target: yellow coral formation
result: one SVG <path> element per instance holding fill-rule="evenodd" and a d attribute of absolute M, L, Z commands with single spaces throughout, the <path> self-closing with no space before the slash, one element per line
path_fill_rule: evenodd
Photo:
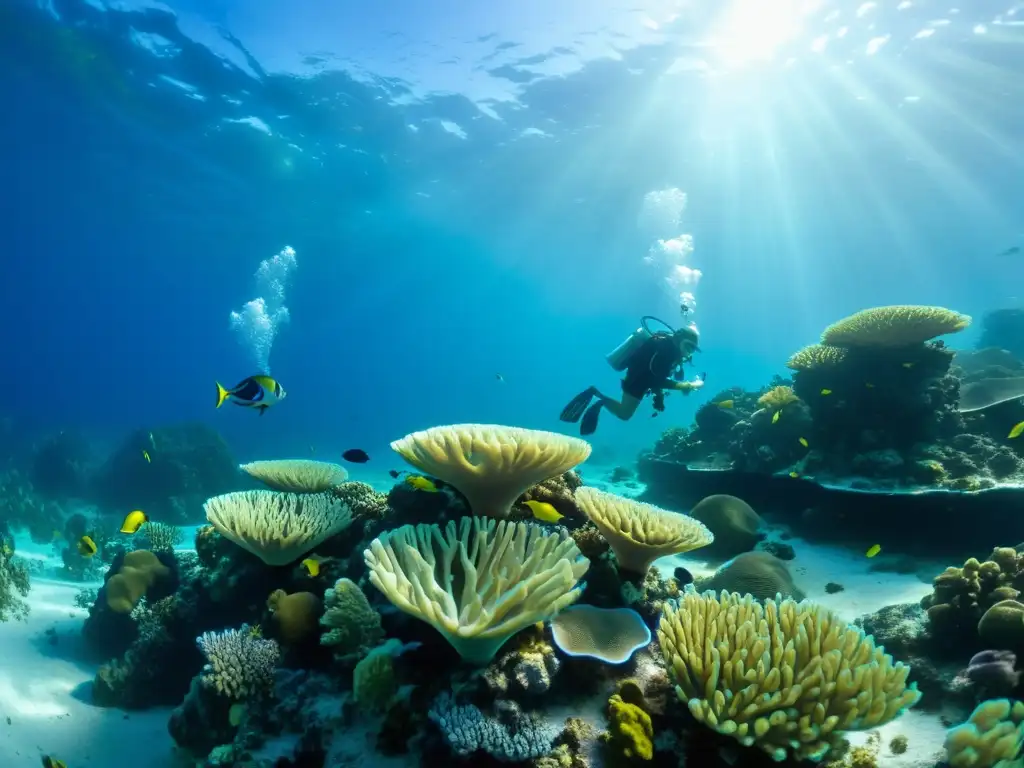
<path fill-rule="evenodd" d="M 117 573 L 108 580 L 105 586 L 106 599 L 109 608 L 116 613 L 130 613 L 149 588 L 155 581 L 168 575 L 170 571 L 158 558 L 154 553 L 148 550 L 136 550 L 125 554 L 121 568 Z"/>
<path fill-rule="evenodd" d="M 948 730 L 945 743 L 950 768 L 1019 768 L 1021 762 L 1017 760 L 1024 744 L 1024 703 L 1005 699 L 983 701 L 979 704 L 966 722 Z"/>
<path fill-rule="evenodd" d="M 896 305 L 865 309 L 832 324 L 821 335 L 822 344 L 843 347 L 898 347 L 919 345 L 939 336 L 960 331 L 968 327 L 971 321 L 970 317 L 942 307 L 911 305 Z"/>
<path fill-rule="evenodd" d="M 645 575 L 653 562 L 660 557 L 688 552 L 711 544 L 714 538 L 709 529 L 697 520 L 685 515 L 588 487 L 577 490 L 576 501 L 580 508 L 608 540 L 621 570 Z"/>
<path fill-rule="evenodd" d="M 352 515 L 349 507 L 329 494 L 304 494 L 282 493 L 266 490 L 254 490 L 226 494 L 209 499 L 204 506 L 208 520 L 221 535 L 273 566 L 287 565 L 297 560 L 327 539 L 341 532 L 352 523 Z"/>
<path fill-rule="evenodd" d="M 432 624 L 468 662 L 486 664 L 512 635 L 524 628 L 549 618 L 576 601 L 580 594 L 577 584 L 590 566 L 568 534 L 531 524 L 466 517 L 451 522 L 443 529 L 436 525 L 405 526 L 379 535 L 363 553 L 371 581 L 398 609 Z"/>
<path fill-rule="evenodd" d="M 793 388 L 788 386 L 775 386 L 761 396 L 757 402 L 760 407 L 772 411 L 777 411 L 789 405 L 800 402 L 800 398 L 795 394 Z"/>
<path fill-rule="evenodd" d="M 786 364 L 788 368 L 798 371 L 807 371 L 826 368 L 830 368 L 840 365 L 845 359 L 848 353 L 844 348 L 818 344 L 814 344 L 805 347 L 792 355 Z"/>
<path fill-rule="evenodd" d="M 976 627 L 985 612 L 999 601 L 1017 599 L 1021 593 L 1017 588 L 1024 566 L 1024 559 L 1012 547 L 995 548 L 987 561 L 980 562 L 975 558 L 968 559 L 961 568 L 949 567 L 933 580 L 933 593 L 922 600 L 922 605 L 927 611 L 928 616 L 936 631 L 942 632 Z"/>
<path fill-rule="evenodd" d="M 439 478 L 456 488 L 467 500 L 474 514 L 503 518 L 507 517 L 516 499 L 537 484 L 567 472 L 588 458 L 592 447 L 585 441 L 556 433 L 496 425 L 462 424 L 435 428 L 410 434 L 390 446 L 409 463 L 430 476 Z"/>
<path fill-rule="evenodd" d="M 609 697 L 608 706 L 609 728 L 609 744 L 615 752 L 628 759 L 651 760 L 653 756 L 653 729 L 650 716 L 638 705 L 624 701 L 618 693 Z"/>
<path fill-rule="evenodd" d="M 767 600 L 763 606 L 752 598 L 723 592 L 719 597 L 687 591 L 677 608 L 666 606 L 657 633 L 679 697 L 698 721 L 749 746 L 757 746 L 779 762 L 788 756 L 819 761 L 830 751 L 841 731 L 870 729 L 891 721 L 920 698 L 915 685 L 906 686 L 909 667 L 893 661 L 871 638 L 823 608 L 804 602 Z"/>
<path fill-rule="evenodd" d="M 344 467 L 333 463 L 302 459 L 295 460 L 277 460 L 257 461 L 239 465 L 241 470 L 276 491 L 295 493 L 322 493 L 339 485 L 347 479 L 348 474 Z"/>
<path fill-rule="evenodd" d="M 289 594 L 279 588 L 270 594 L 267 604 L 275 619 L 282 639 L 288 644 L 298 644 L 313 634 L 317 630 L 320 608 L 320 599 L 311 592 L 300 592 Z"/>

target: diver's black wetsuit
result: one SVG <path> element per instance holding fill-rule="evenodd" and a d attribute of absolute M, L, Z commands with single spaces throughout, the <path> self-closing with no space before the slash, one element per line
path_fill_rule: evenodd
<path fill-rule="evenodd" d="M 642 399 L 650 392 L 655 392 L 672 387 L 674 381 L 671 377 L 682 362 L 682 356 L 677 341 L 670 335 L 659 335 L 648 338 L 632 357 L 626 369 L 626 374 L 621 383 L 622 391 L 626 394 L 637 399 Z"/>
<path fill-rule="evenodd" d="M 671 377 L 682 362 L 682 355 L 677 341 L 672 335 L 658 334 L 645 340 L 629 360 L 621 385 L 624 394 L 639 401 L 652 391 L 655 395 L 655 411 L 663 411 L 663 390 L 676 387 Z M 602 395 L 598 389 L 592 386 L 575 397 L 563 410 L 560 416 L 561 421 L 574 423 L 582 419 L 580 431 L 581 435 L 591 434 L 596 430 L 601 408 L 607 404 L 621 420 L 630 418 L 636 407 L 629 407 L 628 415 L 622 415 L 617 409 L 622 407 L 615 399 Z M 594 397 L 599 398 L 597 403 L 590 405 Z"/>

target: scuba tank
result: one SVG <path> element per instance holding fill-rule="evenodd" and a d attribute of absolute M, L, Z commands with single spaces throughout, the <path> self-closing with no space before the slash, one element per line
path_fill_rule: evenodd
<path fill-rule="evenodd" d="M 647 339 L 651 338 L 651 334 L 644 326 L 638 328 L 619 345 L 606 356 L 608 362 L 614 370 L 620 372 L 626 369 L 632 356 L 643 344 Z"/>

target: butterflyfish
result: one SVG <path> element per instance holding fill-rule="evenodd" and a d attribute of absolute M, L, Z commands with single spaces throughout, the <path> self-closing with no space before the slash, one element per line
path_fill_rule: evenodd
<path fill-rule="evenodd" d="M 320 563 L 318 559 L 312 558 L 307 558 L 301 561 L 301 565 L 307 570 L 309 576 L 313 578 L 317 577 L 320 572 Z"/>
<path fill-rule="evenodd" d="M 135 534 L 144 523 L 148 522 L 149 519 L 145 512 L 138 510 L 134 510 L 126 515 L 119 532 L 126 534 Z"/>
<path fill-rule="evenodd" d="M 564 516 L 555 509 L 550 503 L 533 500 L 525 502 L 536 519 L 548 523 L 556 523 Z"/>
<path fill-rule="evenodd" d="M 84 557 L 89 558 L 95 555 L 97 551 L 97 546 L 91 537 L 87 535 L 83 535 L 78 541 L 76 546 L 78 553 Z"/>
<path fill-rule="evenodd" d="M 799 442 L 803 447 L 807 448 L 809 444 L 805 437 L 801 437 L 799 438 Z"/>
<path fill-rule="evenodd" d="M 779 419 L 781 414 L 781 410 L 777 410 L 773 415 L 772 420 L 772 424 L 773 424 L 777 423 Z"/>
<path fill-rule="evenodd" d="M 438 492 L 438 489 L 434 482 L 424 476 L 412 475 L 406 478 L 405 482 L 417 490 L 429 492 Z"/>
<path fill-rule="evenodd" d="M 879 554 L 881 550 L 881 545 L 875 544 L 870 547 L 865 554 L 867 558 L 872 558 L 878 554 Z"/>
<path fill-rule="evenodd" d="M 229 390 L 216 381 L 217 397 L 216 407 L 220 408 L 224 402 L 229 401 L 237 405 L 245 407 L 256 408 L 261 416 L 270 407 L 286 397 L 286 393 L 282 386 L 274 379 L 265 375 L 258 375 L 247 377 Z"/>
<path fill-rule="evenodd" d="M 1008 435 L 1008 439 L 1012 439 L 1016 438 L 1021 435 L 1024 431 L 1024 421 L 1023 421 L 1013 426 Z"/>

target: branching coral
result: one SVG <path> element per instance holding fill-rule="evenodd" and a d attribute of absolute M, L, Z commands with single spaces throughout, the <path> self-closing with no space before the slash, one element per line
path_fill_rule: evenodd
<path fill-rule="evenodd" d="M 523 761 L 542 757 L 551 751 L 559 730 L 535 718 L 522 713 L 512 704 L 508 702 L 508 710 L 502 718 L 487 717 L 481 710 L 472 704 L 458 705 L 450 694 L 444 693 L 437 697 L 429 713 L 430 719 L 435 723 L 454 753 L 461 757 L 467 757 L 477 751 L 484 751 L 500 762 L 518 763 Z"/>
<path fill-rule="evenodd" d="M 272 688 L 275 670 L 279 657 L 279 650 L 276 642 L 262 637 L 247 624 L 243 624 L 240 628 L 215 632 L 206 632 L 196 640 L 207 661 L 201 678 L 204 685 L 231 699 L 245 699 L 266 695 Z"/>
<path fill-rule="evenodd" d="M 278 460 L 258 461 L 240 465 L 242 471 L 263 483 L 273 490 L 292 493 L 322 493 L 339 485 L 347 479 L 348 474 L 344 467 L 333 463 L 302 459 L 294 460 Z"/>
<path fill-rule="evenodd" d="M 576 500 L 582 510 L 608 540 L 621 570 L 645 575 L 653 562 L 660 557 L 687 552 L 711 544 L 714 538 L 710 531 L 701 523 L 693 518 L 634 500 L 621 497 L 589 487 L 583 487 L 576 492 Z"/>
<path fill-rule="evenodd" d="M 150 549 L 154 551 L 171 551 L 184 540 L 184 535 L 181 529 L 176 526 L 158 522 L 146 522 L 133 540 L 133 544 L 139 549 Z"/>
<path fill-rule="evenodd" d="M 590 565 L 565 531 L 551 531 L 535 525 L 468 517 L 449 522 L 443 531 L 438 525 L 405 526 L 379 535 L 363 553 L 371 581 L 398 609 L 432 624 L 468 662 L 486 664 L 514 633 L 539 621 L 543 621 L 575 602 L 581 591 L 575 587 Z"/>
<path fill-rule="evenodd" d="M 335 654 L 344 659 L 350 659 L 359 657 L 378 644 L 384 637 L 380 614 L 371 606 L 365 595 L 358 585 L 346 578 L 342 578 L 324 593 L 326 609 L 319 623 L 328 630 L 321 637 L 321 644 L 334 647 Z"/>
<path fill-rule="evenodd" d="M 348 506 L 329 494 L 303 494 L 281 493 L 265 490 L 255 490 L 221 495 L 208 500 L 204 506 L 208 520 L 219 533 L 258 557 L 266 564 L 277 566 L 290 564 L 329 538 L 341 532 L 352 523 L 352 513 Z"/>
<path fill-rule="evenodd" d="M 796 395 L 791 386 L 775 386 L 760 396 L 757 402 L 760 407 L 766 409 L 773 411 L 778 411 L 786 406 L 799 402 L 800 398 Z"/>
<path fill-rule="evenodd" d="M 895 662 L 861 630 L 848 625 L 826 609 L 804 602 L 767 600 L 763 605 L 748 597 L 723 592 L 720 597 L 687 591 L 677 609 L 667 605 L 658 629 L 659 642 L 681 699 L 699 722 L 748 746 L 757 746 L 779 762 L 791 756 L 819 761 L 833 747 L 840 731 L 872 729 L 893 720 L 920 698 L 915 684 L 907 686 L 909 667 Z"/>
<path fill-rule="evenodd" d="M 377 491 L 371 486 L 365 483 L 354 481 L 349 481 L 333 487 L 329 493 L 349 506 L 354 517 L 358 519 L 377 520 L 384 519 L 388 513 L 388 495 Z"/>
<path fill-rule="evenodd" d="M 971 321 L 971 317 L 941 307 L 910 305 L 897 305 L 878 307 L 862 310 L 831 325 L 822 333 L 821 342 L 826 345 L 845 347 L 869 346 L 874 347 L 898 347 L 919 345 L 941 335 L 957 332 L 967 328 Z"/>
<path fill-rule="evenodd" d="M 496 425 L 463 424 L 435 428 L 410 434 L 390 446 L 408 462 L 425 473 L 449 483 L 465 496 L 474 514 L 506 518 L 515 500 L 534 485 L 567 472 L 588 458 L 592 447 L 585 441 L 556 433 Z"/>
<path fill-rule="evenodd" d="M 980 702 L 966 722 L 949 730 L 945 742 L 948 761 L 951 768 L 1019 768 L 1022 763 L 1019 759 L 1024 741 L 1024 703 L 1005 699 L 996 699 Z"/>

